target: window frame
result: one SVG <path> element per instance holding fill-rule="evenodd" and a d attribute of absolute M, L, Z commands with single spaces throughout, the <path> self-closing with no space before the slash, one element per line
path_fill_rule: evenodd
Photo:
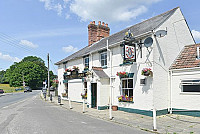
<path fill-rule="evenodd" d="M 200 90 L 198 91 L 184 91 L 183 87 L 184 89 L 184 86 L 196 86 L 194 85 L 200 86 L 200 79 L 191 79 L 189 80 L 181 80 L 180 87 L 181 85 L 181 93 L 184 93 L 182 94 L 186 93 L 187 95 L 187 93 L 192 94 L 200 94 Z"/>
<path fill-rule="evenodd" d="M 89 56 L 87 56 L 83 58 L 84 67 L 88 67 L 89 69 Z M 88 59 L 88 63 L 84 62 L 87 60 L 85 59 Z"/>
<path fill-rule="evenodd" d="M 128 98 L 129 97 L 131 97 L 129 93 L 130 91 L 129 90 L 132 90 L 132 97 L 133 97 L 134 83 L 134 79 L 132 78 L 123 78 L 120 80 L 121 82 L 121 95 L 125 95 L 125 93 L 123 93 L 123 90 L 128 90 Z M 128 80 L 132 80 L 132 88 L 129 88 Z M 127 84 L 125 88 L 123 88 L 123 82 L 121 81 L 125 80 L 127 81 L 126 84 Z"/>
<path fill-rule="evenodd" d="M 100 61 L 101 67 L 107 67 L 107 51 L 103 52 L 101 52 L 100 55 Z M 102 59 L 102 55 L 104 55 L 104 59 Z M 102 62 L 103 60 L 103 64 L 102 66 Z M 106 59 L 105 57 L 106 54 Z"/>

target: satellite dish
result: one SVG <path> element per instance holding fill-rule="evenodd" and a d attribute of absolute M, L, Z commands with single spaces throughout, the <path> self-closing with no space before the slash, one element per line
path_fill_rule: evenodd
<path fill-rule="evenodd" d="M 157 37 L 164 37 L 167 33 L 167 31 L 165 30 L 158 30 L 154 35 Z"/>
<path fill-rule="evenodd" d="M 144 42 L 144 46 L 148 48 L 149 47 L 153 44 L 153 39 L 150 37 L 149 37 L 145 39 Z"/>

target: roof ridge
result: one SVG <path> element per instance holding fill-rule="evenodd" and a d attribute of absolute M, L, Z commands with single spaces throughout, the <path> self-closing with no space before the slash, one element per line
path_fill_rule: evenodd
<path fill-rule="evenodd" d="M 150 20 L 163 15 L 168 13 L 174 10 L 176 10 L 181 7 L 177 7 L 175 8 L 174 8 L 161 14 L 155 16 L 150 18 L 143 21 L 130 26 L 124 29 L 109 36 L 105 38 L 100 39 L 103 40 L 110 37 L 115 35 L 121 32 L 131 28 L 132 27 L 143 23 Z M 94 45 L 96 44 L 96 42 L 91 45 L 95 44 Z"/>
<path fill-rule="evenodd" d="M 106 40 L 109 39 L 109 44 L 111 44 L 119 42 L 124 39 L 122 37 L 125 31 L 126 31 L 129 29 L 137 36 L 149 31 L 153 30 L 158 27 L 170 17 L 179 7 L 177 7 L 170 10 L 158 15 L 145 20 L 139 23 L 135 24 L 111 35 L 107 37 L 103 38 L 97 42 L 94 43 L 90 46 L 89 47 L 87 46 L 65 58 L 60 61 L 55 63 L 57 65 L 62 64 L 60 63 L 65 62 L 79 57 L 84 56 L 84 55 L 89 53 L 89 51 L 92 52 L 98 51 L 100 49 L 104 47 L 106 47 Z M 89 49 L 88 51 L 84 51 L 87 47 Z M 79 53 L 80 51 L 80 55 Z"/>

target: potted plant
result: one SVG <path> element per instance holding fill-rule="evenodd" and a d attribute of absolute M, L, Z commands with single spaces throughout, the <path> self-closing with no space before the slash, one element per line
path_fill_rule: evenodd
<path fill-rule="evenodd" d="M 75 66 L 73 66 L 73 70 L 78 71 L 79 69 L 79 67 Z"/>
<path fill-rule="evenodd" d="M 149 76 L 153 74 L 152 73 L 151 68 L 143 68 L 142 72 L 140 73 L 145 76 Z"/>
<path fill-rule="evenodd" d="M 87 99 L 87 93 L 81 93 L 82 99 Z"/>
<path fill-rule="evenodd" d="M 123 71 L 124 72 L 117 72 L 117 74 L 115 74 L 121 78 L 126 78 L 128 75 L 128 73 Z"/>

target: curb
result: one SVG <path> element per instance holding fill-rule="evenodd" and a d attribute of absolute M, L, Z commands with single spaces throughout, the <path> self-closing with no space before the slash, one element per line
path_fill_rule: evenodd
<path fill-rule="evenodd" d="M 51 102 L 48 98 L 48 96 L 46 100 L 40 95 L 40 98 L 45 101 L 51 104 L 53 104 L 57 106 L 61 106 L 60 107 L 68 110 L 72 110 L 74 112 L 79 113 L 83 115 L 84 115 L 97 119 L 103 120 L 109 122 L 111 122 L 117 124 L 126 126 L 134 128 L 137 128 L 143 131 L 149 132 L 151 133 L 160 134 L 159 132 L 151 130 L 137 126 L 133 126 L 132 124 L 128 124 L 123 122 L 120 122 L 116 120 L 115 121 L 113 117 L 113 120 L 108 119 L 108 118 L 97 116 L 91 115 L 93 114 L 88 114 L 88 113 L 87 111 L 83 113 L 79 111 L 74 110 L 59 104 L 55 101 L 57 99 L 52 99 L 55 100 Z"/>

